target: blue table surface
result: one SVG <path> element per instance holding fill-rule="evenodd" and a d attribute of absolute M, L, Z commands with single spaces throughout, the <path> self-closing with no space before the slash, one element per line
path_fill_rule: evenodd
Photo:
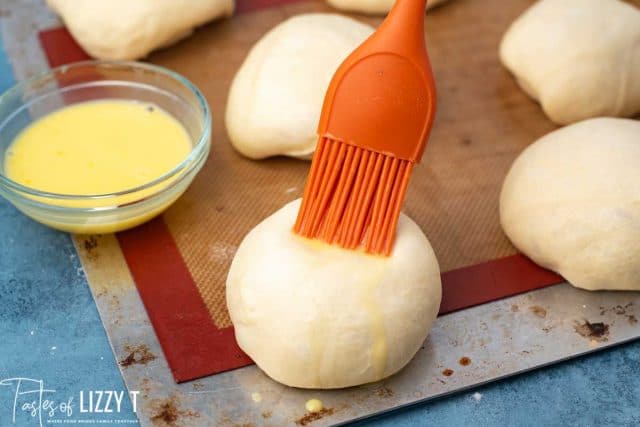
<path fill-rule="evenodd" d="M 69 235 L 43 227 L 24 216 L 2 198 L 0 205 L 0 380 L 18 377 L 43 380 L 47 388 L 56 390 L 55 398 L 61 400 L 73 395 L 77 406 L 79 391 L 100 390 L 126 390 Z M 567 426 L 640 425 L 640 341 L 512 378 L 358 423 L 358 425 L 407 426 L 419 425 L 444 426 L 560 425 Z M 15 389 L 14 385 L 0 388 L 0 427 L 14 425 L 12 417 Z M 14 83 L 12 69 L 0 42 L 0 93 Z M 132 405 L 126 398 L 121 413 L 90 415 L 93 420 L 135 420 Z M 37 420 L 18 410 L 15 425 L 37 425 Z"/>

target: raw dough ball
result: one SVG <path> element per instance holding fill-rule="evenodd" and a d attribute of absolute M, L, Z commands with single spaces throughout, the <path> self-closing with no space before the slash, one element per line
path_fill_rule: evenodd
<path fill-rule="evenodd" d="M 591 290 L 604 289 L 640 290 L 640 122 L 628 119 L 599 118 L 588 120 L 554 131 L 527 148 L 514 163 L 504 182 L 500 202 L 500 213 L 503 229 L 515 246 L 537 263 L 559 273 L 575 286 Z"/>
<path fill-rule="evenodd" d="M 345 58 L 374 31 L 371 27 L 346 17 L 332 14 L 307 14 L 294 17 L 277 26 L 268 33 L 253 47 L 232 83 L 226 113 L 226 126 L 232 143 L 239 152 L 248 157 L 258 159 L 276 155 L 310 158 L 317 143 L 317 127 L 325 94 L 334 73 Z"/>
<path fill-rule="evenodd" d="M 516 77 L 523 90 L 540 102 L 545 113 L 556 123 L 566 124 L 597 116 L 613 116 L 628 117 L 640 112 L 640 27 L 640 10 L 619 0 L 540 0 L 514 22 L 504 36 L 500 48 L 500 56 L 503 63 Z"/>
<path fill-rule="evenodd" d="M 291 231 L 300 202 L 296 201 L 287 205 L 261 223 L 245 237 L 233 261 L 227 281 L 227 303 L 239 345 L 270 377 L 286 385 L 305 388 L 341 388 L 376 381 L 392 375 L 408 363 L 423 343 L 437 314 L 441 299 L 441 285 L 438 263 L 429 242 L 417 225 L 404 215 L 400 218 L 394 251 L 390 258 L 367 255 L 299 237 Z"/>
<path fill-rule="evenodd" d="M 229 16 L 233 12 L 234 0 L 193 0 L 188 2 L 173 0 L 106 0 L 102 1 L 76 0 L 47 0 L 48 5 L 62 18 L 74 38 L 90 56 L 102 59 L 121 60 L 130 60 L 144 57 L 155 49 L 168 46 L 191 34 L 194 28 L 220 16 Z"/>
<path fill-rule="evenodd" d="M 329 4 L 338 9 L 371 14 L 386 14 L 394 4 L 396 0 L 327 0 Z M 427 9 L 434 7 L 447 1 L 448 0 L 427 0 Z"/>

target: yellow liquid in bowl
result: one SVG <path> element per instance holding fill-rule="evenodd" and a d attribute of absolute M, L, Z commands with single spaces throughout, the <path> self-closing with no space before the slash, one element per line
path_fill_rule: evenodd
<path fill-rule="evenodd" d="M 53 112 L 36 121 L 20 133 L 8 149 L 5 159 L 5 173 L 8 178 L 29 188 L 52 193 L 78 196 L 108 194 L 129 190 L 146 184 L 171 171 L 187 157 L 192 149 L 191 139 L 183 126 L 172 116 L 155 105 L 127 100 L 106 100 L 75 104 Z M 136 193 L 115 198 L 74 200 L 33 198 L 42 202 L 59 206 L 90 208 L 123 205 L 156 193 L 173 182 L 175 178 Z M 115 218 L 108 224 L 80 224 L 76 227 L 46 222 L 46 218 L 35 218 L 54 227 L 81 233 L 115 231 L 136 225 L 158 214 L 173 202 L 175 198 L 149 212 L 140 213 L 137 217 Z"/>

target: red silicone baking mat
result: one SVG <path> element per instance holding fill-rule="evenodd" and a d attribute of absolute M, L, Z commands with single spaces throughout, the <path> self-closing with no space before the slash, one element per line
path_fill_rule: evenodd
<path fill-rule="evenodd" d="M 299 196 L 309 163 L 281 158 L 257 162 L 243 159 L 233 151 L 224 131 L 223 118 L 228 85 L 251 46 L 270 28 L 295 13 L 331 10 L 322 2 L 301 2 L 293 0 L 238 1 L 237 9 L 242 15 L 205 26 L 184 42 L 152 55 L 146 60 L 177 70 L 196 83 L 205 93 L 214 113 L 213 147 L 210 159 L 188 192 L 162 217 L 116 236 L 176 381 L 180 382 L 247 365 L 252 361 L 237 347 L 224 302 L 224 279 L 237 245 L 249 229 L 283 204 Z M 552 127 L 534 103 L 521 94 L 510 77 L 498 65 L 496 55 L 500 24 L 516 16 L 529 3 L 523 0 L 492 12 L 464 0 L 429 13 L 427 30 L 440 96 L 440 109 L 424 165 L 416 169 L 406 203 L 406 212 L 419 223 L 431 240 L 441 263 L 444 294 L 441 310 L 443 314 L 561 282 L 562 278 L 537 266 L 515 251 L 500 230 L 497 214 L 497 200 L 502 176 L 519 151 Z M 40 38 L 51 67 L 89 58 L 63 28 L 41 32 Z M 359 17 L 357 18 L 376 25 L 380 18 Z M 471 51 L 475 62 L 468 64 Z"/>

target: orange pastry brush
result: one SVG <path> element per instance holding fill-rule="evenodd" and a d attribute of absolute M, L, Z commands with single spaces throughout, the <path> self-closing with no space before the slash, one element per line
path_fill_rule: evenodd
<path fill-rule="evenodd" d="M 362 245 L 367 253 L 390 255 L 400 212 L 413 167 L 421 159 L 435 114 L 435 88 L 424 37 L 424 17 L 426 0 L 397 0 L 392 10 L 376 32 L 361 45 L 344 61 L 335 74 L 326 94 L 318 130 L 319 139 L 304 192 L 294 231 L 303 236 L 354 249 Z"/>

